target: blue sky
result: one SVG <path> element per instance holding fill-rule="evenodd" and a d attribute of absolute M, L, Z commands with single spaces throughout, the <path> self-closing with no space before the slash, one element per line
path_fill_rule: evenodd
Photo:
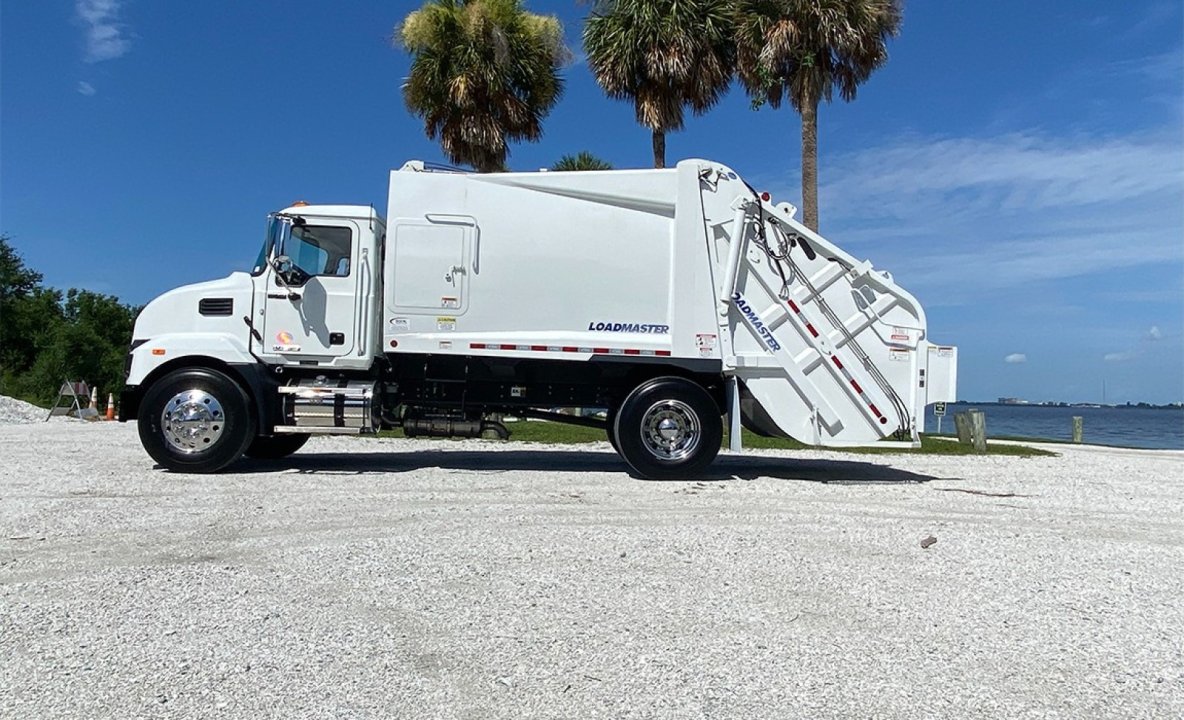
<path fill-rule="evenodd" d="M 1099 401 L 1104 381 L 1109 402 L 1184 400 L 1184 20 L 1177 0 L 1120 3 L 1083 0 L 944 2 L 908 2 L 902 34 L 890 47 L 891 58 L 850 104 L 836 103 L 820 111 L 821 220 L 823 235 L 889 271 L 928 308 L 932 339 L 960 345 L 960 397 Z M 247 268 L 256 254 L 266 213 L 297 200 L 385 204 L 386 173 L 410 158 L 444 160 L 402 103 L 400 88 L 410 58 L 390 46 L 391 29 L 417 2 L 45 0 L 0 4 L 0 229 L 51 286 L 92 288 L 140 305 L 168 288 Z M 547 121 L 542 142 L 513 147 L 513 169 L 546 167 L 565 153 L 588 150 L 623 168 L 650 163 L 649 134 L 634 123 L 631 106 L 604 98 L 579 57 L 579 35 L 587 4 L 533 1 L 528 8 L 561 16 L 578 60 L 566 70 L 566 95 Z M 752 111 L 742 92 L 734 91 L 714 110 L 668 138 L 668 161 L 697 155 L 725 162 L 774 195 L 798 204 L 799 120 L 789 109 Z"/>

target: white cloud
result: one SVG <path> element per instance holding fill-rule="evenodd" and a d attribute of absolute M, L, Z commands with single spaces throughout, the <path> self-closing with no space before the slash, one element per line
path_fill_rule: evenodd
<path fill-rule="evenodd" d="M 121 8 L 121 0 L 76 0 L 75 7 L 76 15 L 84 27 L 86 40 L 84 58 L 87 63 L 95 63 L 117 58 L 125 54 L 130 48 L 130 42 L 125 34 L 126 26 L 119 21 L 118 15 Z"/>
<path fill-rule="evenodd" d="M 1010 364 L 1025 363 L 1027 362 L 1027 358 L 1026 354 L 1018 353 L 1014 353 L 1007 355 L 1004 359 L 1005 362 Z"/>
<path fill-rule="evenodd" d="M 1164 193 L 1177 193 L 1181 188 L 1180 142 L 1176 137 L 1048 139 L 1034 133 L 1015 133 L 991 138 L 915 138 L 848 156 L 827 167 L 826 174 L 838 179 L 820 188 L 827 206 L 860 208 L 864 217 L 915 217 L 920 209 L 944 216 L 990 211 L 1011 215 L 1121 202 Z M 951 203 L 951 195 L 958 195 L 963 202 Z"/>
<path fill-rule="evenodd" d="M 1184 71 L 1180 47 L 1170 51 L 1158 54 L 1145 56 L 1133 59 L 1116 61 L 1109 64 L 1108 69 L 1110 73 L 1118 77 L 1134 76 L 1153 82 L 1178 82 Z"/>
<path fill-rule="evenodd" d="M 1109 274 L 1131 267 L 1184 263 L 1184 218 L 1177 208 L 1184 189 L 1184 145 L 1176 129 L 1117 136 L 1077 135 L 1063 139 L 1032 131 L 979 138 L 910 137 L 822 160 L 821 217 L 823 234 L 853 254 L 871 256 L 876 265 L 891 270 L 905 287 L 958 304 L 980 302 L 982 294 L 1031 287 L 1033 283 L 1085 276 Z M 759 185 L 772 187 L 781 198 L 797 196 L 797 187 L 754 178 Z"/>
<path fill-rule="evenodd" d="M 77 91 L 84 96 L 92 96 L 96 94 L 96 90 L 90 83 L 83 81 L 79 81 L 77 87 Z"/>
<path fill-rule="evenodd" d="M 1126 351 L 1105 354 L 1103 359 L 1108 362 L 1122 362 L 1135 359 L 1143 355 L 1148 349 L 1148 345 L 1162 340 L 1164 336 L 1162 331 L 1158 326 L 1154 325 L 1149 328 L 1146 334 L 1142 336 L 1132 348 Z"/>

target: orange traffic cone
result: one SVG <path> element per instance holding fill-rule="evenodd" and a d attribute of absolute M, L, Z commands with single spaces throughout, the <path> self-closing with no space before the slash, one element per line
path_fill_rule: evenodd
<path fill-rule="evenodd" d="M 107 421 L 111 421 L 115 419 L 115 403 L 113 393 L 109 393 L 108 398 L 105 417 Z"/>

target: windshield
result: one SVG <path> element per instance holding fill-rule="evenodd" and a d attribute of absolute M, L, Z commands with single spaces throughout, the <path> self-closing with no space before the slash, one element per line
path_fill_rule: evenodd
<path fill-rule="evenodd" d="M 266 269 L 274 247 L 276 242 L 285 223 L 277 214 L 268 215 L 267 228 L 264 242 L 259 252 L 251 271 L 251 275 L 256 276 L 261 275 Z"/>
<path fill-rule="evenodd" d="M 278 213 L 272 213 L 268 218 L 268 233 L 263 239 L 263 248 L 259 248 L 259 255 L 255 260 L 255 265 L 251 265 L 251 275 L 263 275 L 263 271 L 268 269 L 268 263 L 271 258 L 271 253 L 276 247 L 283 248 L 284 241 L 291 232 L 292 218 Z"/>

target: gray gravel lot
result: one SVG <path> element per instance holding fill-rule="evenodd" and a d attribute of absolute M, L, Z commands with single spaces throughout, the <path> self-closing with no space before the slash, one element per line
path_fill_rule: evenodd
<path fill-rule="evenodd" d="M 1065 447 L 1059 458 L 875 456 L 812 452 L 721 457 L 718 479 L 705 482 L 649 482 L 631 478 L 607 445 L 565 447 L 469 442 L 317 439 L 287 462 L 237 465 L 217 476 L 172 475 L 153 468 L 129 424 L 41 423 L 0 428 L 0 718 L 451 718 L 1182 717 L 1184 709 L 1184 453 Z"/>

